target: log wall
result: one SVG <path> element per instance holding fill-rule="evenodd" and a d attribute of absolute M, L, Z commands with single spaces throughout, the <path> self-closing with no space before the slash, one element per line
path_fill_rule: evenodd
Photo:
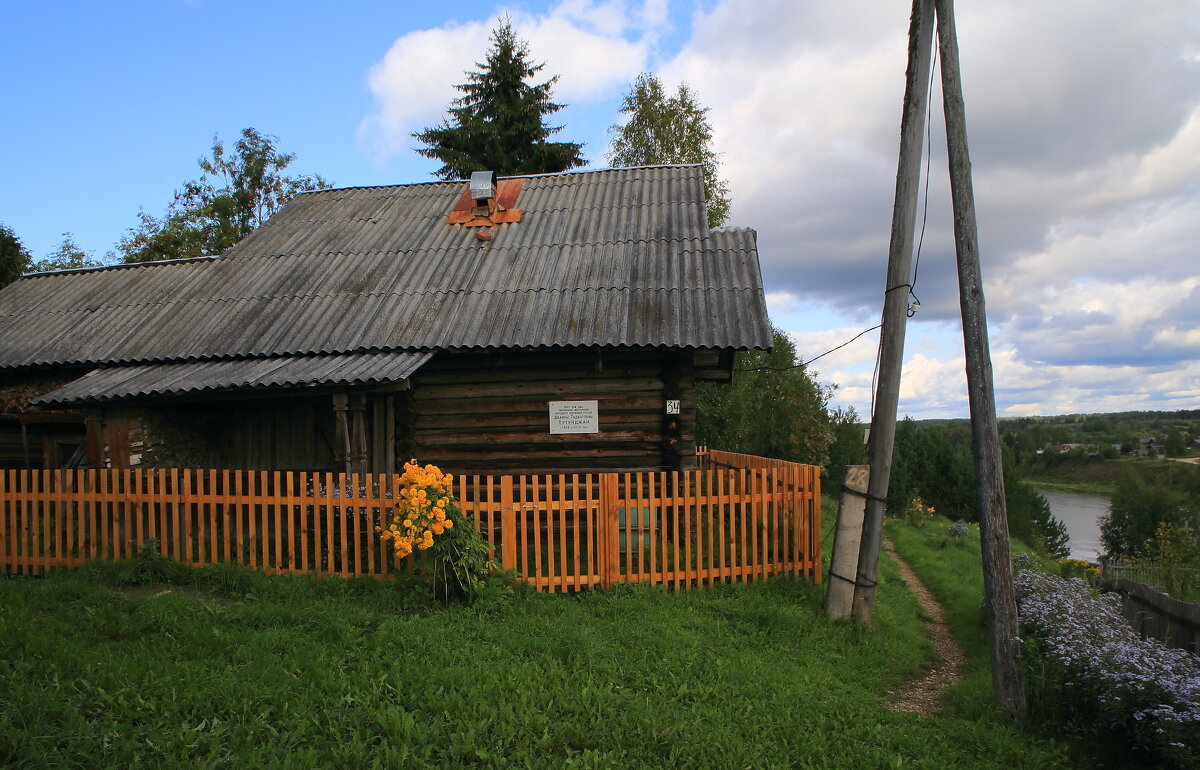
<path fill-rule="evenodd" d="M 439 354 L 414 375 L 412 392 L 397 407 L 399 458 L 414 456 L 455 472 L 543 472 L 595 469 L 636 471 L 695 468 L 695 370 L 690 354 L 658 351 L 575 351 Z M 549 401 L 594 400 L 598 401 L 599 434 L 550 434 L 548 412 Z M 681 400 L 680 415 L 665 415 L 666 398 Z"/>
<path fill-rule="evenodd" d="M 54 469 L 68 466 L 83 439 L 83 414 L 75 410 L 56 410 L 49 412 L 36 412 L 29 405 L 29 400 L 49 392 L 82 375 L 85 370 L 31 371 L 0 373 L 0 468 L 21 469 Z"/>
<path fill-rule="evenodd" d="M 182 467 L 258 470 L 336 470 L 334 459 L 335 433 L 333 412 L 328 397 L 279 396 L 270 399 L 115 410 L 106 410 L 106 424 L 116 424 L 124 411 L 130 424 L 130 450 L 128 460 L 122 461 L 113 441 L 109 449 L 109 467 Z"/>

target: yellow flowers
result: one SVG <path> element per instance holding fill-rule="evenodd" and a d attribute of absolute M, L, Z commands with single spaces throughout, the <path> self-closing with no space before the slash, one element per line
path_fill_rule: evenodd
<path fill-rule="evenodd" d="M 912 499 L 907 505 L 903 515 L 906 520 L 910 525 L 917 526 L 923 526 L 935 516 L 935 507 L 926 505 L 918 495 Z"/>
<path fill-rule="evenodd" d="M 427 550 L 433 547 L 435 538 L 453 527 L 453 521 L 447 517 L 447 509 L 454 503 L 451 494 L 453 479 L 452 474 L 444 474 L 434 465 L 419 466 L 414 459 L 405 464 L 396 501 L 396 507 L 391 513 L 391 522 L 384 528 L 379 528 L 382 540 L 391 542 L 395 556 L 400 559 L 411 555 L 415 549 Z"/>

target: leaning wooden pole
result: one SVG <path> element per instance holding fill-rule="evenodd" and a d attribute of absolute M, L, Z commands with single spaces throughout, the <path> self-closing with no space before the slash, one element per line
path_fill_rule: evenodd
<path fill-rule="evenodd" d="M 883 513 L 890 478 L 910 286 L 911 260 L 919 189 L 922 146 L 928 103 L 928 90 L 933 33 L 933 0 L 914 0 L 909 33 L 908 63 L 901 129 L 901 137 L 881 332 L 879 371 L 868 449 L 869 477 L 866 509 L 853 596 L 853 616 L 862 623 L 872 623 L 878 559 L 881 548 Z"/>
<path fill-rule="evenodd" d="M 839 502 L 836 528 L 830 561 L 829 580 L 826 588 L 825 607 L 826 613 L 835 620 L 847 620 L 852 614 L 855 584 L 854 577 L 857 569 L 865 512 L 866 496 L 868 492 L 869 465 L 853 465 L 846 468 Z"/>
<path fill-rule="evenodd" d="M 954 225 L 975 466 L 977 476 L 986 610 L 991 634 L 992 676 L 996 699 L 1014 718 L 1023 719 L 1026 709 L 1019 660 L 1018 622 L 1011 567 L 1002 460 L 996 421 L 993 382 L 979 254 L 978 237 L 953 8 L 953 0 L 936 0 L 937 25 L 954 218 Z"/>

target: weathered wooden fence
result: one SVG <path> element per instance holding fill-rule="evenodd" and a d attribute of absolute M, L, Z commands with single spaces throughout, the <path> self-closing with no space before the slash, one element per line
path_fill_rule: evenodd
<path fill-rule="evenodd" d="M 1103 591 L 1120 593 L 1121 597 L 1122 614 L 1142 636 L 1156 638 L 1168 646 L 1185 649 L 1200 656 L 1200 603 L 1183 601 L 1161 591 L 1164 576 L 1163 571 L 1155 565 L 1128 565 L 1112 559 L 1102 559 L 1098 586 Z M 1194 577 L 1190 573 L 1186 578 L 1187 584 L 1194 585 Z M 1183 582 L 1184 578 L 1175 574 L 1175 583 Z M 1194 570 L 1179 569 L 1180 572 L 1194 573 Z"/>
<path fill-rule="evenodd" d="M 1168 646 L 1185 649 L 1200 656 L 1200 604 L 1184 602 L 1169 596 L 1150 586 L 1120 577 L 1100 581 L 1100 590 L 1117 592 L 1121 594 L 1122 614 L 1142 636 L 1156 638 Z"/>
<path fill-rule="evenodd" d="M 684 472 L 457 477 L 454 484 L 463 510 L 474 519 L 504 569 L 513 569 L 540 590 L 565 591 L 624 582 L 648 581 L 680 589 L 720 582 L 752 580 L 783 573 L 821 579 L 819 468 L 714 451 L 702 454 L 707 468 Z M 157 469 L 143 470 L 0 471 L 0 571 L 33 574 L 50 568 L 77 566 L 89 559 L 130 558 L 147 540 L 156 539 L 161 555 L 196 566 L 226 561 L 277 573 L 388 576 L 412 568 L 412 560 L 397 565 L 376 531 L 394 507 L 400 476 L 315 473 Z"/>

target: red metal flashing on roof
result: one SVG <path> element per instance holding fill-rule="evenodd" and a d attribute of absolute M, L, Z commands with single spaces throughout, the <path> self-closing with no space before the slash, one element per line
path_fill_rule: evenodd
<path fill-rule="evenodd" d="M 471 197 L 469 185 L 464 191 L 461 197 L 449 214 L 447 224 L 459 224 L 469 227 L 487 227 L 495 224 L 514 223 L 520 221 L 523 213 L 522 209 L 514 209 L 525 179 L 502 179 L 497 182 L 496 197 L 488 200 L 489 217 L 475 217 L 472 213 L 474 202 Z"/>

